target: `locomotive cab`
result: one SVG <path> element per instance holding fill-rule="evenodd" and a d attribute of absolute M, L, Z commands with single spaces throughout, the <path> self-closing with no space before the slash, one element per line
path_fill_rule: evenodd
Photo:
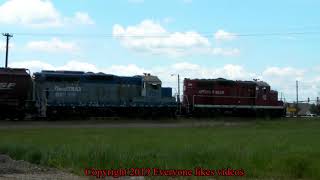
<path fill-rule="evenodd" d="M 145 74 L 143 77 L 142 97 L 146 97 L 161 98 L 161 86 L 162 82 L 161 81 L 157 76 L 153 76 L 149 74 Z"/>
<path fill-rule="evenodd" d="M 266 83 L 262 81 L 256 82 L 257 86 L 256 87 L 256 105 L 267 106 L 265 105 L 274 106 L 283 106 L 283 102 L 278 100 L 278 92 L 274 90 L 271 90 L 270 86 Z"/>
<path fill-rule="evenodd" d="M 172 88 L 162 87 L 162 83 L 160 79 L 156 76 L 151 75 L 145 73 L 144 76 L 139 76 L 142 78 L 141 91 L 141 96 L 139 97 L 135 97 L 133 101 L 133 104 L 142 106 L 151 107 L 168 107 L 172 108 L 177 106 L 176 105 L 175 99 L 172 95 Z"/>
<path fill-rule="evenodd" d="M 265 105 L 269 104 L 270 98 L 269 99 L 270 95 L 270 85 L 262 81 L 255 81 L 256 85 L 256 100 L 255 104 L 258 105 Z"/>

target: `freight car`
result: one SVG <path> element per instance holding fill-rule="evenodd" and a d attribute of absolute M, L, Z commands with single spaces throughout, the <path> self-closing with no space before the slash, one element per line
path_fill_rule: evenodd
<path fill-rule="evenodd" d="M 162 82 L 158 77 L 147 74 L 140 76 L 127 77 L 111 75 L 111 74 L 71 71 L 43 71 L 34 74 L 35 90 L 35 100 L 41 117 L 51 117 L 61 115 L 65 116 L 79 114 L 82 116 L 87 115 L 93 116 L 98 115 L 108 116 L 123 115 L 135 115 L 140 116 L 160 114 L 174 114 L 176 107 L 175 99 L 171 95 L 172 88 L 162 88 Z"/>
<path fill-rule="evenodd" d="M 14 118 L 23 119 L 26 113 L 32 111 L 33 104 L 32 97 L 33 85 L 32 80 L 29 73 L 27 69 L 20 69 L 0 68 L 0 119 L 10 118 L 12 119 Z"/>
<path fill-rule="evenodd" d="M 278 100 L 278 95 L 277 91 L 271 90 L 270 85 L 262 81 L 236 81 L 220 78 L 216 79 L 184 79 L 183 99 L 182 106 L 186 113 L 194 115 L 232 114 L 249 116 L 247 115 L 272 116 L 282 116 L 285 114 L 285 110 L 283 102 Z"/>

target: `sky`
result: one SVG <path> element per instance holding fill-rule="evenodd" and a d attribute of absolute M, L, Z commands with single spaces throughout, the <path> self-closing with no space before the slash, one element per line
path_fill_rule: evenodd
<path fill-rule="evenodd" d="M 284 0 L 280 1 L 272 0 L 265 1 L 245 0 L 240 1 L 232 0 L 132 0 L 116 0 L 112 1 L 96 0 L 0 0 L 0 27 L 1 33 L 10 33 L 14 36 L 10 40 L 9 66 L 29 68 L 33 73 L 44 69 L 57 70 L 78 70 L 128 76 L 139 75 L 145 72 L 151 73 L 160 77 L 164 86 L 170 86 L 177 92 L 177 73 L 182 78 L 200 78 L 207 79 L 219 77 L 236 80 L 246 80 L 259 79 L 267 82 L 288 101 L 295 101 L 295 82 L 299 80 L 299 100 L 314 99 L 320 95 L 320 28 L 320 1 L 314 0 Z M 5 54 L 5 36 L 0 43 L 0 58 L 4 60 L 1 66 L 4 66 Z"/>

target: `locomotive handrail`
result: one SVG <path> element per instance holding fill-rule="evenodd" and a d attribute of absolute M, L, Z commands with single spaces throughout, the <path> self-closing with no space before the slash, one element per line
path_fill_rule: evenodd
<path fill-rule="evenodd" d="M 188 96 L 186 95 L 182 95 L 182 97 L 186 97 L 187 103 L 187 105 L 190 105 L 188 98 Z"/>
<path fill-rule="evenodd" d="M 187 95 L 183 95 L 182 94 L 183 100 L 185 96 L 186 97 L 187 103 L 187 110 L 189 114 L 189 108 L 190 104 L 188 98 L 188 96 Z"/>
<path fill-rule="evenodd" d="M 198 95 L 193 95 L 192 103 L 193 105 L 192 106 L 193 112 L 194 110 L 195 106 L 194 108 L 195 103 L 194 99 L 196 98 L 194 97 Z"/>

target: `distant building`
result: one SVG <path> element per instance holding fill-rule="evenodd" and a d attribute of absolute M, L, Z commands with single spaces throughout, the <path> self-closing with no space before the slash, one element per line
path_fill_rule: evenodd
<path fill-rule="evenodd" d="M 287 106 L 287 116 L 292 116 L 296 115 L 296 110 L 298 110 L 298 116 L 307 116 L 312 114 L 310 110 L 311 106 L 311 104 L 307 103 L 300 103 L 298 104 L 298 108 L 296 108 L 296 104 L 294 103 L 288 103 Z"/>

